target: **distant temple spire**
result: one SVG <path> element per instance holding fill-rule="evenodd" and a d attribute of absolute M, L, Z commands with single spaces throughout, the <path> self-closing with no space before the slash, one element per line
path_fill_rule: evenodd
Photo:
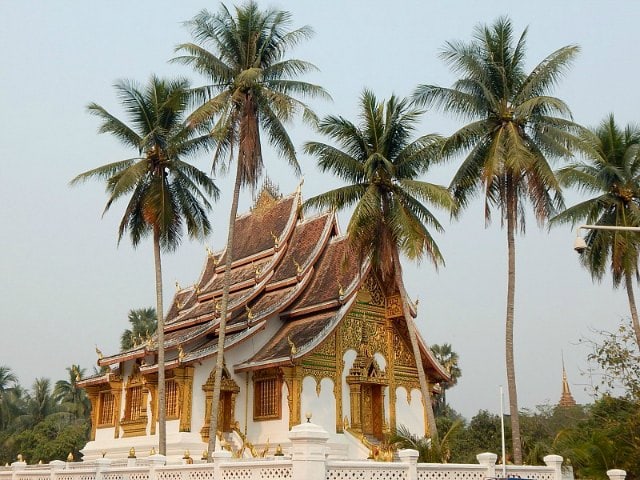
<path fill-rule="evenodd" d="M 560 400 L 557 406 L 564 407 L 571 407 L 576 405 L 576 402 L 573 397 L 571 393 L 567 378 L 566 371 L 564 363 L 564 357 L 562 360 L 562 369 L 563 373 L 562 378 L 562 392 Z"/>

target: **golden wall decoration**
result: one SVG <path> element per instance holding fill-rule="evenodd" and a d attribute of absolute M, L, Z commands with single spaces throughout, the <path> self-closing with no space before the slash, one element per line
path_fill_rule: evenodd
<path fill-rule="evenodd" d="M 230 428 L 236 423 L 235 418 L 235 404 L 237 395 L 240 389 L 234 380 L 230 378 L 228 370 L 223 365 L 222 378 L 220 388 L 220 400 L 218 412 L 218 429 L 223 432 L 225 424 Z M 207 382 L 201 387 L 205 394 L 205 413 L 204 422 L 200 432 L 201 437 L 204 443 L 209 442 L 214 382 L 216 369 L 214 368 L 210 373 Z"/>
<path fill-rule="evenodd" d="M 127 381 L 125 389 L 125 416 L 119 421 L 123 431 L 123 438 L 146 435 L 146 428 L 148 424 L 147 409 L 148 404 L 149 390 L 145 384 L 144 378 L 140 373 L 138 365 L 134 364 L 132 371 Z M 137 388 L 141 388 L 139 398 L 134 398 L 134 393 Z M 136 418 L 130 418 L 130 412 L 137 412 Z"/>
<path fill-rule="evenodd" d="M 291 367 L 282 367 L 284 380 L 287 386 L 288 392 L 287 400 L 289 409 L 289 429 L 293 428 L 293 426 L 300 424 L 302 419 L 301 414 L 301 402 L 302 382 L 303 376 L 302 371 L 302 367 L 298 366 Z"/>
<path fill-rule="evenodd" d="M 399 317 L 403 316 L 403 313 L 401 297 L 400 295 L 394 295 L 386 298 L 386 313 L 388 318 L 392 318 Z"/>

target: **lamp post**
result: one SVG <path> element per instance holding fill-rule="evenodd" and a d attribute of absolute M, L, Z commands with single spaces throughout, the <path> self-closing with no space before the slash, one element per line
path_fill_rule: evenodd
<path fill-rule="evenodd" d="M 574 250 L 580 254 L 586 250 L 587 245 L 584 239 L 580 234 L 581 229 L 603 230 L 620 231 L 625 231 L 640 232 L 640 227 L 619 226 L 597 225 L 591 225 L 585 224 L 579 226 L 576 231 L 576 238 L 574 242 Z"/>

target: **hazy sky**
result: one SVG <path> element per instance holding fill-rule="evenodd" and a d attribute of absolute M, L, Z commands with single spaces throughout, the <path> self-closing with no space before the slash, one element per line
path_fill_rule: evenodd
<path fill-rule="evenodd" d="M 77 362 L 91 371 L 95 361 L 94 343 L 106 354 L 116 352 L 129 309 L 154 305 L 154 272 L 150 240 L 133 251 L 127 238 L 117 247 L 117 227 L 124 206 L 118 204 L 101 220 L 105 199 L 104 186 L 96 182 L 69 189 L 68 181 L 82 171 L 132 155 L 110 137 L 96 134 L 97 120 L 86 113 L 85 106 L 93 100 L 120 115 L 112 84 L 123 77 L 145 83 L 151 74 L 187 76 L 195 85 L 204 82 L 184 67 L 168 64 L 176 44 L 191 40 L 182 23 L 203 8 L 218 10 L 218 2 L 172 1 L 0 1 L 0 44 L 2 49 L 0 84 L 0 365 L 10 366 L 26 387 L 39 375 L 56 379 L 66 377 L 65 367 Z M 469 40 L 475 24 L 492 22 L 500 15 L 509 14 L 518 33 L 529 25 L 527 61 L 530 68 L 554 50 L 568 44 L 580 44 L 581 54 L 554 94 L 567 101 L 577 122 L 593 126 L 611 111 L 622 124 L 637 120 L 639 101 L 637 54 L 640 3 L 627 1 L 467 1 L 285 1 L 260 3 L 292 11 L 295 26 L 312 25 L 317 35 L 294 51 L 294 56 L 313 62 L 322 70 L 306 79 L 322 85 L 332 94 L 334 102 L 311 102 L 319 114 L 337 114 L 354 119 L 358 98 L 364 86 L 374 90 L 379 98 L 409 95 L 420 82 L 449 86 L 455 79 L 437 55 L 447 40 Z M 498 411 L 500 384 L 506 384 L 504 361 L 504 327 L 506 284 L 506 235 L 497 221 L 486 229 L 479 199 L 455 224 L 439 211 L 446 233 L 436 237 L 448 264 L 437 273 L 429 264 L 405 267 L 406 285 L 412 297 L 420 297 L 419 328 L 429 343 L 450 343 L 459 354 L 463 377 L 447 397 L 453 407 L 469 417 L 482 408 Z M 613 329 L 628 312 L 625 292 L 612 290 L 610 279 L 595 286 L 572 251 L 573 232 L 566 226 L 548 233 L 529 221 L 526 236 L 517 238 L 517 278 L 515 336 L 516 368 L 521 408 L 560 399 L 562 351 L 576 401 L 587 402 L 586 349 L 577 343 L 593 327 Z M 205 258 L 204 244 L 185 242 L 177 253 L 163 257 L 167 304 L 172 297 L 176 279 L 185 286 L 197 281 Z M 212 214 L 214 233 L 205 243 L 217 251 L 224 244 L 232 178 L 216 178 L 223 195 Z M 307 198 L 336 183 L 314 170 L 314 160 L 300 154 L 305 177 L 303 193 Z M 267 153 L 268 173 L 286 195 L 299 183 L 283 165 Z M 460 124 L 440 113 L 427 112 L 420 132 L 450 133 Z M 431 171 L 427 179 L 447 185 L 457 165 L 455 161 Z M 290 128 L 297 145 L 319 137 L 297 123 Z M 211 160 L 203 156 L 196 163 L 207 171 Z M 243 194 L 242 212 L 250 206 L 250 193 Z M 569 204 L 579 198 L 568 193 Z"/>

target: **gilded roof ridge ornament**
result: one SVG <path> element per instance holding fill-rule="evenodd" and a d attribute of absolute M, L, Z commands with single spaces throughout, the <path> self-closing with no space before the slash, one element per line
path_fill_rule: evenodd
<path fill-rule="evenodd" d="M 248 319 L 251 320 L 255 318 L 255 314 L 253 313 L 252 308 L 251 308 L 247 305 L 245 305 L 245 307 L 247 314 Z"/>
<path fill-rule="evenodd" d="M 279 237 L 277 235 L 276 236 L 272 230 L 270 233 L 270 234 L 274 241 L 274 248 L 277 249 L 278 249 L 280 241 Z"/>
<path fill-rule="evenodd" d="M 178 347 L 178 360 L 181 364 L 185 357 L 185 353 L 181 343 L 180 345 L 179 343 Z"/>
<path fill-rule="evenodd" d="M 344 287 L 343 286 L 339 280 L 338 281 L 338 289 L 339 287 L 338 293 L 340 298 L 344 297 L 345 293 Z"/>
<path fill-rule="evenodd" d="M 293 258 L 293 263 L 296 268 L 296 272 L 297 274 L 301 274 L 303 271 L 303 269 L 301 265 Z"/>
<path fill-rule="evenodd" d="M 297 353 L 298 351 L 296 346 L 294 342 L 291 339 L 289 334 L 287 337 L 287 341 L 290 347 L 290 355 L 289 353 L 290 360 L 293 364 L 294 357 Z"/>
<path fill-rule="evenodd" d="M 210 247 L 208 245 L 204 247 L 206 248 L 205 249 L 206 253 L 209 258 L 214 257 L 214 254 Z"/>
<path fill-rule="evenodd" d="M 175 282 L 176 292 L 180 292 L 182 289 L 178 281 L 176 280 Z"/>
<path fill-rule="evenodd" d="M 98 359 L 99 360 L 103 359 L 103 354 L 102 352 L 98 347 L 96 343 L 95 347 L 95 351 L 97 355 Z"/>

